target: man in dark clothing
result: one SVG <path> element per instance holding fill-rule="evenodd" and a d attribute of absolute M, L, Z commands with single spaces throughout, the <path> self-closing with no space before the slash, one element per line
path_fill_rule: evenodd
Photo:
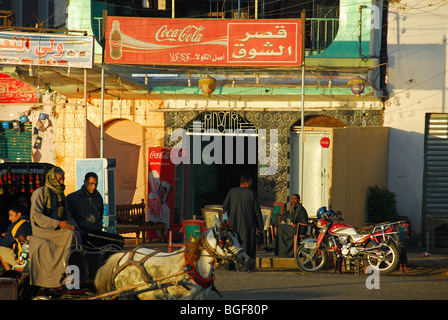
<path fill-rule="evenodd" d="M 0 239 L 0 260 L 3 266 L 6 270 L 10 270 L 13 265 L 19 264 L 18 259 L 22 250 L 22 246 L 21 241 L 25 241 L 27 236 L 31 235 L 31 225 L 29 220 L 29 216 L 25 215 L 26 210 L 21 204 L 13 204 L 9 210 L 9 219 L 11 223 L 8 227 L 6 233 L 4 233 Z"/>
<path fill-rule="evenodd" d="M 300 197 L 297 193 L 291 196 L 291 204 L 290 211 L 285 213 L 282 218 L 282 220 L 277 229 L 277 232 L 275 236 L 271 245 L 271 248 L 278 257 L 285 258 L 290 258 L 294 256 L 293 250 L 294 246 L 293 240 L 296 233 L 298 223 L 308 224 L 308 217 L 307 212 L 300 202 Z M 299 225 L 299 230 L 298 234 L 302 235 L 306 234 L 307 230 L 307 225 Z"/>
<path fill-rule="evenodd" d="M 256 249 L 256 234 L 263 229 L 263 221 L 260 206 L 255 192 L 250 188 L 252 184 L 252 179 L 248 176 L 242 176 L 240 180 L 240 187 L 232 188 L 228 193 L 223 204 L 223 212 L 228 214 L 230 224 L 238 234 L 246 254 L 250 257 L 249 270 L 253 270 L 255 267 Z"/>
<path fill-rule="evenodd" d="M 83 239 L 89 243 L 97 247 L 101 247 L 110 244 L 114 244 L 122 249 L 124 246 L 124 239 L 119 235 L 112 233 L 102 231 L 103 209 L 104 211 L 103 198 L 97 189 L 98 181 L 98 177 L 94 172 L 90 172 L 85 175 L 84 183 L 81 189 L 70 194 L 67 197 L 68 206 L 73 218 L 76 222 L 81 230 Z"/>

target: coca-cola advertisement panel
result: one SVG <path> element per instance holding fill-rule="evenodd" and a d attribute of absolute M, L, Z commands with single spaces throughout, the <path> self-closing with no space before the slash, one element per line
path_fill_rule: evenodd
<path fill-rule="evenodd" d="M 147 219 L 149 221 L 165 223 L 167 229 L 173 225 L 173 217 L 172 213 L 174 201 L 173 192 L 175 170 L 175 166 L 170 159 L 170 148 L 150 147 L 148 154 L 149 161 L 148 164 L 148 184 Z M 149 238 L 158 238 L 162 236 L 161 234 L 155 235 L 149 233 Z"/>
<path fill-rule="evenodd" d="M 268 66 L 301 65 L 301 20 L 243 20 L 181 19 L 118 17 L 110 16 L 107 20 L 105 62 L 112 64 L 143 64 L 166 65 L 203 65 L 226 66 L 231 65 L 242 66 L 261 65 Z"/>

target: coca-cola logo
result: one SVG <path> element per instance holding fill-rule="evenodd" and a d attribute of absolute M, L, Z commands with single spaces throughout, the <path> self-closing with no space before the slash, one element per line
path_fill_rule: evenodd
<path fill-rule="evenodd" d="M 149 156 L 151 160 L 152 159 L 169 159 L 170 157 L 170 151 L 164 151 L 166 150 L 158 151 L 153 151 L 155 150 L 151 151 Z"/>
<path fill-rule="evenodd" d="M 182 28 L 170 28 L 166 25 L 161 26 L 155 34 L 156 41 L 164 41 L 187 42 L 200 42 L 204 36 L 201 32 L 206 27 L 200 26 L 189 25 Z"/>

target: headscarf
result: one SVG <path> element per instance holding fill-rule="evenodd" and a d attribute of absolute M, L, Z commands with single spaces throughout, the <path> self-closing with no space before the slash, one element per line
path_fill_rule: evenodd
<path fill-rule="evenodd" d="M 60 184 L 56 177 L 59 173 L 65 175 L 65 173 L 62 169 L 58 167 L 54 167 L 47 173 L 46 178 L 44 189 L 44 203 L 48 211 L 46 212 L 51 212 L 52 207 L 51 202 L 51 194 L 53 193 L 57 196 L 58 210 L 58 217 L 61 221 L 66 219 L 65 196 L 64 194 L 65 186 L 64 184 Z"/>

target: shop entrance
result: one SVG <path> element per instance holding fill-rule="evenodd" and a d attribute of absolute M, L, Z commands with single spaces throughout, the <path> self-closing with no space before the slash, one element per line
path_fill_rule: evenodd
<path fill-rule="evenodd" d="M 244 118 L 233 112 L 221 112 L 205 112 L 194 119 L 186 128 L 190 141 L 190 165 L 189 176 L 186 180 L 186 187 L 192 191 L 189 207 L 193 210 L 187 210 L 186 218 L 190 218 L 194 215 L 201 215 L 201 210 L 205 205 L 222 204 L 228 192 L 231 188 L 239 186 L 239 180 L 242 175 L 246 174 L 251 176 L 253 181 L 253 190 L 257 193 L 258 177 L 257 165 L 258 161 L 258 153 L 257 134 L 254 126 Z"/>

